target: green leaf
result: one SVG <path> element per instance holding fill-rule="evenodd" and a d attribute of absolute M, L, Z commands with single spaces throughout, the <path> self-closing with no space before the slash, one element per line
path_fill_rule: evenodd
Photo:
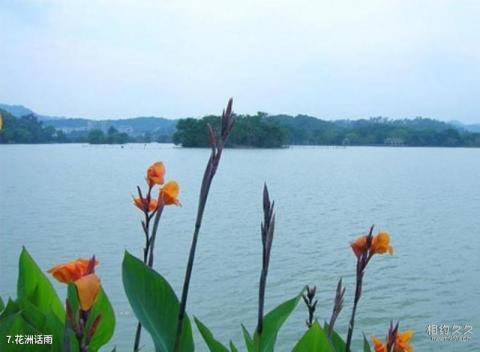
<path fill-rule="evenodd" d="M 70 283 L 68 284 L 67 293 L 67 298 L 73 312 L 75 321 L 78 321 L 79 317 L 80 305 L 77 289 L 74 283 Z"/>
<path fill-rule="evenodd" d="M 159 273 L 150 268 L 141 261 L 127 252 L 125 252 L 122 267 L 122 275 L 124 288 L 131 307 L 144 328 L 149 332 L 153 340 L 157 352 L 170 352 L 174 349 L 179 308 L 179 301 L 168 281 L 162 277 Z M 179 351 L 193 351 L 194 349 L 191 325 L 188 316 L 185 316 Z"/>
<path fill-rule="evenodd" d="M 321 327 L 318 322 L 315 322 L 298 342 L 292 351 L 293 352 L 335 352 L 335 350 L 331 344 L 326 334 Z"/>
<path fill-rule="evenodd" d="M 369 343 L 365 335 L 363 335 L 364 339 L 363 351 L 366 352 L 371 352 L 371 348 Z"/>
<path fill-rule="evenodd" d="M 5 318 L 11 315 L 18 313 L 20 310 L 20 308 L 17 302 L 9 298 L 9 299 L 7 302 L 7 304 L 2 312 L 1 311 L 0 317 L 0 321 Z"/>
<path fill-rule="evenodd" d="M 103 288 L 101 288 L 95 302 L 90 311 L 85 329 L 87 333 L 98 315 L 101 315 L 101 319 L 93 337 L 89 345 L 89 352 L 93 352 L 97 351 L 109 341 L 113 335 L 115 327 L 115 318 L 114 311 Z M 72 308 L 75 321 L 79 321 L 79 312 L 80 306 L 77 289 L 74 284 L 70 283 L 68 286 L 68 300 Z M 77 341 L 75 336 L 71 336 L 71 349 L 76 347 Z M 70 332 L 74 332 L 71 329 Z"/>
<path fill-rule="evenodd" d="M 35 352 L 37 351 L 42 352 L 47 351 L 47 347 L 51 350 L 51 345 L 22 345 L 14 343 L 16 335 L 22 334 L 23 335 L 32 335 L 43 334 L 43 333 L 29 325 L 22 316 L 21 311 L 9 315 L 0 320 L 0 351 L 17 352 Z"/>
<path fill-rule="evenodd" d="M 79 320 L 79 313 L 80 305 L 76 285 L 70 282 L 67 287 L 67 299 L 72 309 L 74 319 L 77 323 Z M 71 352 L 79 352 L 78 341 L 75 333 L 70 327 L 67 322 L 65 333 L 68 334 L 68 342 L 64 341 L 67 346 L 64 347 L 64 350 Z"/>
<path fill-rule="evenodd" d="M 204 340 L 208 347 L 211 352 L 229 352 L 228 348 L 227 348 L 214 338 L 212 333 L 211 332 L 201 321 L 196 318 L 194 318 L 194 320 Z"/>
<path fill-rule="evenodd" d="M 4 310 L 5 306 L 4 302 L 0 296 L 0 313 Z"/>
<path fill-rule="evenodd" d="M 340 335 L 334 330 L 332 330 L 332 336 L 330 337 L 330 341 L 333 345 L 335 349 L 335 351 L 340 352 L 344 352 L 346 349 L 346 345 L 344 341 Z M 324 330 L 328 337 L 328 333 L 329 325 L 326 321 L 324 325 Z"/>
<path fill-rule="evenodd" d="M 23 299 L 14 302 L 10 299 L 0 319 L 0 351 L 61 351 L 63 332 L 63 323 L 51 312 L 45 314 L 27 300 Z M 16 335 L 52 335 L 52 345 L 48 345 L 40 346 L 32 344 L 18 344 L 16 347 L 12 340 L 8 344 L 8 336 L 15 339 Z"/>
<path fill-rule="evenodd" d="M 238 350 L 236 346 L 234 345 L 233 341 L 230 340 L 229 344 L 231 352 L 238 352 Z"/>
<path fill-rule="evenodd" d="M 300 299 L 301 293 L 295 297 L 281 304 L 271 311 L 264 317 L 263 324 L 263 332 L 259 335 L 256 331 L 253 338 L 254 344 L 254 350 L 258 352 L 273 352 L 275 345 L 277 336 L 280 329 L 284 323 L 296 307 Z"/>
<path fill-rule="evenodd" d="M 89 345 L 89 352 L 94 352 L 98 350 L 110 340 L 114 334 L 115 324 L 115 318 L 114 311 L 107 296 L 102 287 L 93 306 L 92 306 L 86 327 L 87 332 L 98 315 L 101 315 L 101 319 L 93 337 Z"/>
<path fill-rule="evenodd" d="M 252 352 L 254 347 L 253 339 L 251 337 L 248 331 L 242 323 L 242 330 L 245 342 L 246 347 L 248 352 Z"/>
<path fill-rule="evenodd" d="M 64 321 L 65 313 L 63 306 L 55 290 L 45 275 L 37 265 L 25 248 L 23 248 L 19 259 L 19 272 L 17 286 L 17 294 L 19 299 L 24 298 L 28 300 L 40 310 L 44 313 L 48 313 L 49 311 L 53 311 L 60 321 Z"/>
<path fill-rule="evenodd" d="M 45 326 L 46 315 L 44 314 L 37 308 L 27 300 L 23 299 L 16 300 L 23 318 L 33 327 L 40 330 Z M 61 322 L 60 325 L 61 327 Z"/>

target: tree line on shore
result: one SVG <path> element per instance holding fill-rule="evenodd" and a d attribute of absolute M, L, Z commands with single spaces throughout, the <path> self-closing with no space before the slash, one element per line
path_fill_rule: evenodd
<path fill-rule="evenodd" d="M 424 118 L 393 120 L 381 117 L 357 120 L 344 120 L 328 121 L 304 115 L 293 116 L 285 115 L 269 115 L 260 111 L 254 115 L 236 115 L 234 128 L 226 147 L 278 148 L 290 145 L 331 145 L 348 146 L 375 145 L 400 146 L 480 147 L 480 133 L 468 132 L 445 122 Z M 32 114 L 21 117 L 16 117 L 5 111 L 0 110 L 3 122 L 0 132 L 0 143 L 24 143 L 28 144 L 43 143 L 79 143 L 102 144 L 144 143 L 155 142 L 171 142 L 184 147 L 208 147 L 209 139 L 206 129 L 208 124 L 218 129 L 220 122 L 220 116 L 209 115 L 199 119 L 193 118 L 178 119 L 173 135 L 157 136 L 154 131 L 135 135 L 122 132 L 111 126 L 106 129 L 95 129 L 65 132 L 61 129 L 57 129 L 40 121 Z"/>
<path fill-rule="evenodd" d="M 299 115 L 295 117 L 284 115 L 271 116 L 259 111 L 256 115 L 236 115 L 235 120 L 235 125 L 227 145 L 229 147 L 239 147 L 276 148 L 291 145 L 299 145 L 378 146 L 433 146 L 456 147 L 480 147 L 480 133 L 474 133 L 458 129 L 447 123 L 431 119 L 422 118 L 395 120 L 381 117 L 357 120 L 345 120 L 327 121 L 304 115 Z M 206 147 L 208 143 L 208 136 L 205 131 L 207 124 L 218 127 L 220 123 L 220 116 L 207 116 L 200 119 L 187 118 L 178 120 L 177 130 L 173 136 L 173 143 L 187 147 Z"/>

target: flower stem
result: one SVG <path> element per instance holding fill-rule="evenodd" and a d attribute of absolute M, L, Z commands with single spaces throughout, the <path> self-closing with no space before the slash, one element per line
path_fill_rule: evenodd
<path fill-rule="evenodd" d="M 198 208 L 194 231 L 187 265 L 180 304 L 177 325 L 176 335 L 174 347 L 174 351 L 178 351 L 180 344 L 187 303 L 189 288 L 196 250 L 199 233 L 201 226 L 205 207 L 208 197 L 210 187 L 219 164 L 224 146 L 233 126 L 232 111 L 232 99 L 230 99 L 225 110 L 223 112 L 221 120 L 220 140 L 217 140 L 214 129 L 208 124 L 209 137 L 211 148 L 211 152 L 203 177 L 200 191 Z"/>
<path fill-rule="evenodd" d="M 203 183 L 199 201 L 199 205 L 190 251 L 186 271 L 182 292 L 182 295 L 180 303 L 175 344 L 174 351 L 178 350 L 180 341 L 180 337 L 182 333 L 183 323 L 185 317 L 186 305 L 188 297 L 189 287 L 195 256 L 197 243 L 203 217 L 204 210 L 208 196 L 208 192 L 210 187 L 211 179 L 208 184 Z M 207 166 L 206 173 L 208 172 L 210 166 Z M 204 177 L 204 183 L 207 178 Z"/>
<path fill-rule="evenodd" d="M 155 215 L 153 227 L 151 235 L 149 239 L 149 247 L 148 264 L 147 264 L 150 268 L 153 266 L 154 254 L 154 248 L 159 222 L 163 211 L 164 205 L 162 201 L 160 204 L 160 196 L 159 199 L 159 204 Z"/>
<path fill-rule="evenodd" d="M 358 303 L 360 299 L 361 295 L 363 277 L 363 273 L 360 274 L 362 275 L 357 275 L 356 284 L 356 288 L 355 292 L 354 303 L 350 320 L 348 328 L 348 331 L 346 345 L 346 352 L 350 352 L 351 341 L 352 339 L 354 327 L 355 317 Z"/>
<path fill-rule="evenodd" d="M 351 341 L 353 334 L 357 306 L 361 296 L 364 272 L 365 269 L 372 256 L 372 253 L 370 253 L 370 249 L 372 242 L 372 235 L 374 226 L 372 225 L 369 232 L 366 245 L 363 249 L 363 251 L 357 259 L 356 272 L 356 286 L 354 299 L 354 303 L 348 329 L 346 345 L 346 352 L 350 352 Z"/>
<path fill-rule="evenodd" d="M 153 252 L 154 248 L 155 240 L 157 234 L 159 222 L 163 211 L 164 206 L 159 194 L 158 206 L 155 211 L 155 215 L 152 232 L 150 235 L 150 222 L 152 218 L 148 213 L 148 209 L 145 209 L 145 221 L 142 221 L 142 226 L 144 230 L 145 236 L 144 261 L 143 259 L 144 264 L 146 264 L 151 268 L 153 265 L 154 254 Z M 134 342 L 133 352 L 139 351 L 139 347 L 140 343 L 142 326 L 139 321 L 137 324 Z M 151 203 L 150 202 L 151 192 L 152 187 L 150 187 L 147 196 L 147 204 Z M 142 198 L 140 188 L 139 194 Z"/>
<path fill-rule="evenodd" d="M 267 187 L 265 183 L 263 193 L 263 205 L 264 219 L 261 225 L 262 251 L 262 267 L 259 284 L 259 295 L 258 316 L 256 332 L 261 335 L 263 329 L 264 307 L 266 283 L 270 259 L 271 248 L 273 241 L 275 219 L 274 210 L 274 202 L 270 202 L 270 199 Z"/>

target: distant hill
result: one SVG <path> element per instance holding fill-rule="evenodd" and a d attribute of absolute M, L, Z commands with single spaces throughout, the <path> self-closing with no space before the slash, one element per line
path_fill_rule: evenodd
<path fill-rule="evenodd" d="M 461 129 L 472 132 L 479 132 L 480 134 L 480 123 L 474 124 L 465 124 L 459 121 L 449 121 L 450 124 L 458 128 L 459 129 Z"/>
<path fill-rule="evenodd" d="M 44 121 L 56 119 L 62 119 L 61 117 L 57 117 L 42 115 L 40 115 L 36 113 L 22 105 L 16 105 L 0 104 L 0 109 L 7 112 L 16 117 L 20 117 L 30 115 L 35 115 L 38 120 L 40 121 Z"/>
<path fill-rule="evenodd" d="M 154 140 L 170 141 L 175 129 L 177 121 L 159 117 L 138 117 L 123 119 L 111 119 L 93 120 L 82 118 L 72 118 L 58 117 L 38 114 L 27 108 L 21 105 L 14 105 L 0 104 L 0 109 L 5 111 L 18 118 L 25 116 L 33 115 L 46 126 L 51 126 L 67 134 L 72 134 L 76 137 L 86 135 L 90 130 L 97 129 L 107 132 L 112 126 L 121 133 L 126 133 L 131 136 L 136 137 L 143 136 L 147 133 Z"/>
<path fill-rule="evenodd" d="M 0 104 L 0 109 L 1 109 L 9 113 L 14 116 L 19 117 L 31 114 L 33 113 L 32 111 L 22 105 L 14 105 Z"/>

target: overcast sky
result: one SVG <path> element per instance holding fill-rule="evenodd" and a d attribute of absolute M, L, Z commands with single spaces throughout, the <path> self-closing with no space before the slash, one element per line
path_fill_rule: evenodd
<path fill-rule="evenodd" d="M 233 95 L 235 112 L 254 113 L 259 110 L 271 113 L 308 114 L 328 119 L 365 117 L 382 115 L 396 118 L 422 116 L 448 120 L 455 119 L 467 122 L 480 122 L 480 1 L 407 0 L 361 1 L 322 0 L 268 1 L 251 0 L 187 1 L 152 1 L 0 0 L 0 103 L 22 104 L 41 114 L 106 118 L 155 115 L 172 118 L 219 113 L 229 97 Z"/>

